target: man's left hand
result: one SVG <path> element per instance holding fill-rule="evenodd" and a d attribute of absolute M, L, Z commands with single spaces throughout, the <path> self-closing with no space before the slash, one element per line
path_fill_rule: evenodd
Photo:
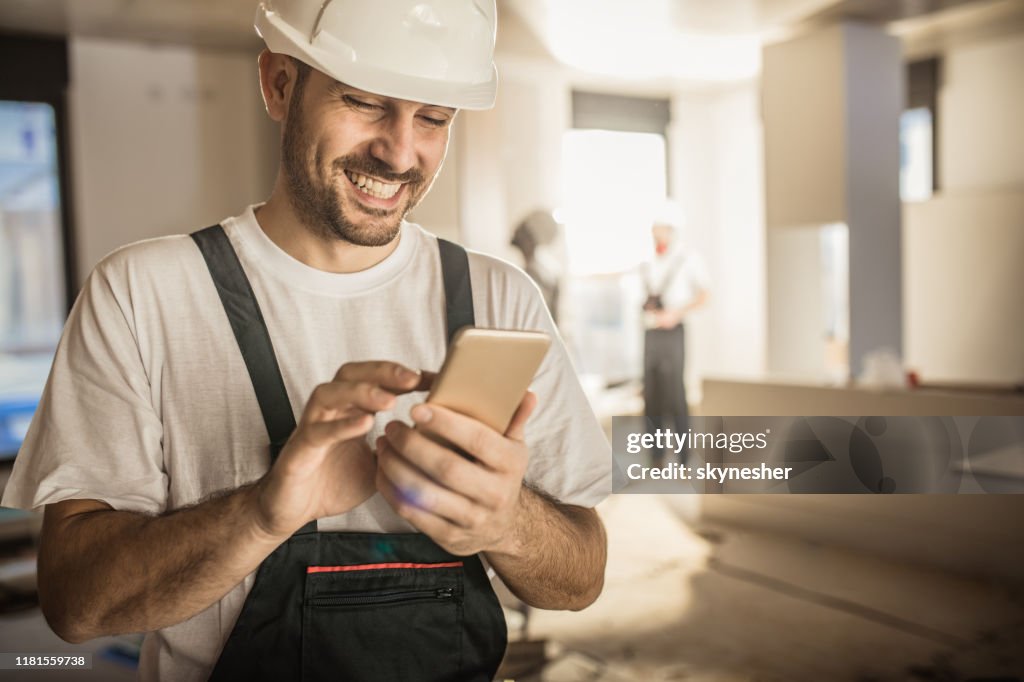
<path fill-rule="evenodd" d="M 451 553 L 464 556 L 486 551 L 513 552 L 517 539 L 514 529 L 529 453 L 524 441 L 525 425 L 537 402 L 535 394 L 527 392 L 507 430 L 502 434 L 469 417 L 433 404 L 421 404 L 411 410 L 416 429 L 396 420 L 387 425 L 384 436 L 377 440 L 377 488 L 399 515 Z M 469 459 L 451 448 L 438 444 L 428 434 L 452 444 L 475 458 Z"/>

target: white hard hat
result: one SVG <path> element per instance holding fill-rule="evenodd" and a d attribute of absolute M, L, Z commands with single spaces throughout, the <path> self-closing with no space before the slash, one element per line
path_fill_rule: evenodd
<path fill-rule="evenodd" d="M 497 75 L 493 61 L 496 27 L 496 0 L 260 0 L 254 26 L 271 51 L 290 55 L 350 86 L 384 96 L 463 109 L 487 109 L 494 105 Z"/>
<path fill-rule="evenodd" d="M 663 225 L 671 227 L 676 231 L 682 230 L 685 223 L 685 215 L 681 206 L 677 201 L 670 199 L 666 199 L 654 208 L 651 223 L 655 225 Z"/>

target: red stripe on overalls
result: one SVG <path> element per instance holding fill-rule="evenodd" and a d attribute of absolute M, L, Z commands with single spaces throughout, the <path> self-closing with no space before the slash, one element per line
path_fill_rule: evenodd
<path fill-rule="evenodd" d="M 311 566 L 307 567 L 307 574 L 319 573 L 372 570 L 383 569 L 423 569 L 446 568 L 456 568 L 464 566 L 462 561 L 457 562 L 425 564 L 421 563 L 388 563 L 368 564 L 337 566 Z"/>

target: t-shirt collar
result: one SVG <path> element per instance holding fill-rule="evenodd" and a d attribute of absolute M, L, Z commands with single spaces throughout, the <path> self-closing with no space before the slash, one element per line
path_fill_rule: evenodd
<path fill-rule="evenodd" d="M 343 295 L 357 294 L 381 285 L 396 277 L 411 260 L 418 246 L 417 227 L 405 221 L 401 223 L 398 246 L 384 260 L 365 270 L 353 273 L 333 273 L 311 267 L 293 257 L 276 245 L 261 228 L 254 214 L 259 204 L 248 207 L 243 214 L 234 219 L 238 236 L 258 267 L 289 284 L 320 294 Z"/>

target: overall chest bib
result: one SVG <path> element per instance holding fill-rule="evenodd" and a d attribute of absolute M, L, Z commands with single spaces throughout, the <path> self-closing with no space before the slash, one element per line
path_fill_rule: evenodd
<path fill-rule="evenodd" d="M 422 533 L 319 532 L 314 520 L 295 533 L 260 564 L 255 581 L 209 679 L 221 682 L 252 681 L 426 682 L 491 681 L 504 653 L 507 635 L 503 614 L 479 557 L 451 555 Z M 295 428 L 293 413 L 262 313 L 230 241 L 219 224 L 192 234 L 209 268 L 251 378 L 270 439 L 271 465 Z M 448 342 L 460 328 L 475 323 L 467 255 L 460 246 L 438 239 L 446 300 Z"/>

